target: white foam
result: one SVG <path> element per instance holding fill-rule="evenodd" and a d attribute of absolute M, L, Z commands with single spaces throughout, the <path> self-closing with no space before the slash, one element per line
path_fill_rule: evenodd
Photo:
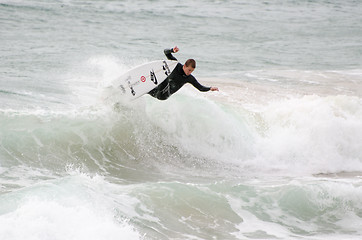
<path fill-rule="evenodd" d="M 99 212 L 93 208 L 93 206 L 82 203 L 71 206 L 57 201 L 48 201 L 35 198 L 24 203 L 13 212 L 0 216 L 0 238 L 9 240 L 16 239 L 77 239 L 81 240 L 100 239 L 139 239 L 140 237 L 136 231 L 126 222 L 116 222 L 109 213 Z"/>
<path fill-rule="evenodd" d="M 29 239 L 33 240 L 52 239 L 77 239 L 82 240 L 97 239 L 101 240 L 106 239 L 140 239 L 141 237 L 125 218 L 117 217 L 112 202 L 103 195 L 102 189 L 107 188 L 107 184 L 102 178 L 96 177 L 91 178 L 83 174 L 76 174 L 74 176 L 44 183 L 39 184 L 11 194 L 6 197 L 9 200 L 15 201 L 13 205 L 6 204 L 7 208 L 0 211 L 4 213 L 0 215 L 0 239 Z"/>
<path fill-rule="evenodd" d="M 360 158 L 362 149 L 360 144 L 362 140 L 362 101 L 358 97 L 340 96 L 331 96 L 327 97 L 311 96 L 304 96 L 306 97 L 282 100 L 273 102 L 266 106 L 261 114 L 263 129 L 256 141 L 256 149 L 258 153 L 256 160 L 263 164 L 272 168 L 276 167 L 289 172 L 310 172 L 314 173 L 323 172 L 356 171 L 362 171 L 362 163 Z"/>

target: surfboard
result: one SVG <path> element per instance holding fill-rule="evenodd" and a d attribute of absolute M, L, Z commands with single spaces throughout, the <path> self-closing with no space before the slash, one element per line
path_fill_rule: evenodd
<path fill-rule="evenodd" d="M 125 98 L 129 100 L 133 100 L 138 98 L 147 93 L 156 87 L 166 79 L 174 69 L 178 62 L 169 60 L 159 60 L 147 63 L 138 66 L 130 70 L 112 82 L 113 87 L 119 89 L 121 93 Z"/>

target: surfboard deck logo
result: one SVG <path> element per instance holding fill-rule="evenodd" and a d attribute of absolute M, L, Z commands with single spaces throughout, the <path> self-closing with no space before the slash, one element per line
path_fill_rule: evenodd
<path fill-rule="evenodd" d="M 137 82 L 132 84 L 131 81 L 131 77 L 130 76 L 126 79 L 126 83 L 127 82 L 129 87 L 131 91 L 131 93 L 134 97 L 136 94 L 136 93 L 133 87 L 135 85 L 139 83 Z"/>
<path fill-rule="evenodd" d="M 157 78 L 154 72 L 154 70 L 153 70 L 151 71 L 150 72 L 150 78 L 152 82 L 156 85 L 157 85 Z"/>
<path fill-rule="evenodd" d="M 169 60 L 159 60 L 140 65 L 130 70 L 124 74 L 113 81 L 112 84 L 115 88 L 119 89 L 120 94 L 129 100 L 133 100 L 147 93 L 156 87 L 161 83 L 169 76 L 176 66 L 178 62 Z"/>
<path fill-rule="evenodd" d="M 163 63 L 163 70 L 165 71 L 165 75 L 169 76 L 169 75 L 171 72 L 169 67 L 168 66 L 167 62 L 164 60 Z"/>

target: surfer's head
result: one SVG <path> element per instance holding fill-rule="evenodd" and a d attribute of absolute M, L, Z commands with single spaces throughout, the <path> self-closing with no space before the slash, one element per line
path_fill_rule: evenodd
<path fill-rule="evenodd" d="M 183 70 L 187 76 L 191 75 L 191 74 L 194 70 L 196 67 L 196 61 L 193 59 L 188 59 L 185 63 L 183 67 Z"/>

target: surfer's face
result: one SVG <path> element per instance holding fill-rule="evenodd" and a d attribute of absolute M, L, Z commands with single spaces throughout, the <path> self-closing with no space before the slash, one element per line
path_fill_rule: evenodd
<path fill-rule="evenodd" d="M 184 65 L 183 68 L 184 71 L 187 76 L 191 75 L 191 74 L 194 70 L 195 68 L 190 67 L 192 66 L 188 66 Z"/>

